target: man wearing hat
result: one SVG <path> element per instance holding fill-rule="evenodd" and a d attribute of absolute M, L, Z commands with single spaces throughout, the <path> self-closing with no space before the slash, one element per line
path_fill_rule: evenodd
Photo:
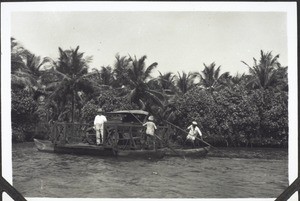
<path fill-rule="evenodd" d="M 107 120 L 105 116 L 103 115 L 103 111 L 100 107 L 97 111 L 97 115 L 94 120 L 94 127 L 96 131 L 96 144 L 99 145 L 103 143 L 104 124 L 104 122 L 107 122 Z"/>
<path fill-rule="evenodd" d="M 154 117 L 153 116 L 149 116 L 148 121 L 142 125 L 145 126 L 146 126 L 146 142 L 147 140 L 148 144 L 151 139 L 153 142 L 153 148 L 156 149 L 155 142 L 155 131 L 157 128 L 154 122 L 152 121 L 154 121 Z"/>
<path fill-rule="evenodd" d="M 197 122 L 195 121 L 193 121 L 191 125 L 187 128 L 189 131 L 189 133 L 186 138 L 186 142 L 188 140 L 192 142 L 193 144 L 194 147 L 194 142 L 198 134 L 200 137 L 202 141 L 202 134 L 200 130 L 197 125 Z"/>

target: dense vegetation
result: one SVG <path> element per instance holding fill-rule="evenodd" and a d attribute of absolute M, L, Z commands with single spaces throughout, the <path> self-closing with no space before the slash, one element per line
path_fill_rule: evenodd
<path fill-rule="evenodd" d="M 151 74 L 158 65 L 156 62 L 146 67 L 146 55 L 140 58 L 116 55 L 114 66 L 103 66 L 99 69 L 92 69 L 89 65 L 92 58 L 79 51 L 79 46 L 74 49 L 63 50 L 58 48 L 59 57 L 56 61 L 47 57 L 42 59 L 24 48 L 12 37 L 11 42 L 11 59 L 12 127 L 13 131 L 12 138 L 14 142 L 31 141 L 35 134 L 34 130 L 37 124 L 54 121 L 81 122 L 92 123 L 95 114 L 96 108 L 101 107 L 107 111 L 122 109 L 142 109 L 148 111 L 156 117 L 157 123 L 161 123 L 161 119 L 167 120 L 183 128 L 187 127 L 192 120 L 197 120 L 204 135 L 204 140 L 216 146 L 261 146 L 286 147 L 288 139 L 288 92 L 287 67 L 281 66 L 278 60 L 279 55 L 273 56 L 271 52 L 261 51 L 261 56 L 259 60 L 254 59 L 252 67 L 244 62 L 240 63 L 249 69 L 249 74 L 231 76 L 228 72 L 220 74 L 221 66 L 217 67 L 215 63 L 205 64 L 196 72 L 159 73 L 158 77 L 152 77 Z"/>

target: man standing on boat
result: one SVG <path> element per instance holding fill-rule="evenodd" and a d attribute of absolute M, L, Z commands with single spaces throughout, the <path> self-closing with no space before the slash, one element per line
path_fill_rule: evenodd
<path fill-rule="evenodd" d="M 145 126 L 146 126 L 146 142 L 153 141 L 153 149 L 156 149 L 155 142 L 155 131 L 157 128 L 154 122 L 152 121 L 154 121 L 154 117 L 153 116 L 149 116 L 148 121 L 142 125 Z"/>
<path fill-rule="evenodd" d="M 96 132 L 96 144 L 99 145 L 103 143 L 104 124 L 104 123 L 108 121 L 107 120 L 105 116 L 103 115 L 103 111 L 100 107 L 97 111 L 97 115 L 94 120 L 94 125 Z"/>
<path fill-rule="evenodd" d="M 199 135 L 201 140 L 202 140 L 202 134 L 200 130 L 197 125 L 197 122 L 195 121 L 193 121 L 191 125 L 187 128 L 189 131 L 189 133 L 186 138 L 186 141 L 191 141 L 193 144 L 193 148 L 194 146 L 194 142 L 197 136 L 198 135 Z"/>

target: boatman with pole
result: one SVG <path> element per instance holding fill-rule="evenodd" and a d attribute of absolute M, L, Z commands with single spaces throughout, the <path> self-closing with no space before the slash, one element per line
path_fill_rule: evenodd
<path fill-rule="evenodd" d="M 195 121 L 193 121 L 191 125 L 187 128 L 189 131 L 189 132 L 186 138 L 185 142 L 187 141 L 191 141 L 193 143 L 193 147 L 195 146 L 194 144 L 195 138 L 196 140 L 197 135 L 199 135 L 201 140 L 203 140 L 201 131 L 200 130 L 197 125 L 197 122 Z"/>
<path fill-rule="evenodd" d="M 154 122 L 152 121 L 154 121 L 154 117 L 153 116 L 149 116 L 148 121 L 142 125 L 145 126 L 146 126 L 146 141 L 149 143 L 152 139 L 153 143 L 153 148 L 156 149 L 155 142 L 155 131 L 157 128 Z"/>
<path fill-rule="evenodd" d="M 96 144 L 99 145 L 103 143 L 104 127 L 104 123 L 108 121 L 107 120 L 105 116 L 103 115 L 103 111 L 100 107 L 97 111 L 97 114 L 94 120 L 94 127 L 96 131 Z"/>

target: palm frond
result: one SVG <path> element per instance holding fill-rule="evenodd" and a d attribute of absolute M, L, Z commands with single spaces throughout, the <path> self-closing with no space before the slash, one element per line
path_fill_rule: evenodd
<path fill-rule="evenodd" d="M 143 78 L 143 80 L 146 80 L 149 76 L 150 78 L 150 75 L 154 68 L 156 68 L 158 64 L 159 63 L 155 62 L 153 63 L 148 67 L 144 73 Z"/>
<path fill-rule="evenodd" d="M 143 92 L 145 93 L 145 98 L 150 99 L 152 101 L 154 101 L 152 102 L 160 107 L 163 107 L 163 103 L 160 98 L 151 92 L 147 90 L 148 91 Z"/>
<path fill-rule="evenodd" d="M 58 70 L 54 68 L 52 68 L 48 70 L 50 71 L 48 72 L 55 74 L 59 76 L 63 79 L 65 79 L 69 80 L 72 78 L 66 74 L 61 72 Z"/>
<path fill-rule="evenodd" d="M 11 84 L 14 85 L 20 86 L 24 88 L 30 89 L 34 86 L 30 80 L 25 77 L 21 77 L 14 74 L 12 74 L 11 77 Z"/>
<path fill-rule="evenodd" d="M 164 95 L 159 92 L 154 90 L 147 89 L 149 90 L 145 90 L 148 92 L 146 93 L 150 93 L 157 97 L 161 102 L 164 102 L 165 101 L 165 97 L 163 96 Z"/>
<path fill-rule="evenodd" d="M 246 62 L 242 61 L 240 62 L 244 63 L 247 67 L 251 68 L 253 68 L 249 66 Z"/>

